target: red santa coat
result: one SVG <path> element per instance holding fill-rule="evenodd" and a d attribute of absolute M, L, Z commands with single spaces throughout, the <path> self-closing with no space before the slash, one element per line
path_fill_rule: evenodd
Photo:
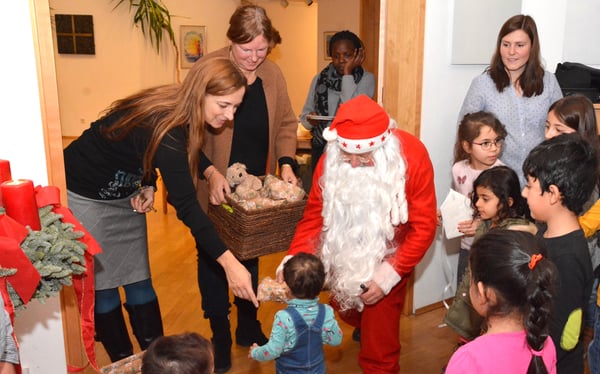
<path fill-rule="evenodd" d="M 434 237 L 436 230 L 436 202 L 433 175 L 433 168 L 427 150 L 419 139 L 403 131 L 394 128 L 393 133 L 400 141 L 400 148 L 407 167 L 405 190 L 408 208 L 408 221 L 398 226 L 395 233 L 396 252 L 388 257 L 380 270 L 385 270 L 384 278 L 375 282 L 381 287 L 379 281 L 386 283 L 387 295 L 375 304 L 365 305 L 363 311 L 359 312 L 355 309 L 341 312 L 340 316 L 346 323 L 361 329 L 360 340 L 361 348 L 357 359 L 364 373 L 397 373 L 401 370 L 399 366 L 400 346 L 400 319 L 405 297 L 408 276 L 427 251 Z M 323 225 L 322 212 L 322 191 L 318 183 L 323 173 L 325 157 L 321 157 L 313 176 L 313 183 L 303 217 L 299 223 L 288 252 L 291 255 L 301 252 L 315 253 L 319 245 Z"/>
<path fill-rule="evenodd" d="M 386 258 L 400 277 L 404 278 L 411 273 L 427 251 L 433 240 L 436 230 L 436 202 L 433 167 L 426 148 L 418 138 L 402 130 L 394 129 L 393 133 L 400 141 L 400 146 L 407 168 L 405 191 L 408 207 L 408 221 L 396 227 L 395 240 L 397 247 L 395 255 Z M 323 224 L 322 211 L 323 204 L 322 197 L 322 190 L 318 183 L 323 173 L 325 157 L 321 157 L 313 176 L 313 183 L 302 218 L 298 225 L 287 254 L 291 255 L 301 252 L 315 253 L 319 245 L 321 232 Z"/>

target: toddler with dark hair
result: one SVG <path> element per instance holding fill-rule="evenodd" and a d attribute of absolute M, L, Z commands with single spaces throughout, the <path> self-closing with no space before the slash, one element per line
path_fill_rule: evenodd
<path fill-rule="evenodd" d="M 320 303 L 318 297 L 323 287 L 325 280 L 325 274 L 324 267 L 320 259 L 314 255 L 306 253 L 299 253 L 284 264 L 283 271 L 284 279 L 291 295 L 288 301 L 288 307 L 276 313 L 269 341 L 263 347 L 255 344 L 250 347 L 249 358 L 261 361 L 276 360 L 276 373 L 304 373 L 308 372 L 318 374 L 326 372 L 322 345 L 326 344 L 334 346 L 341 344 L 342 332 L 334 316 L 333 309 L 328 305 Z"/>

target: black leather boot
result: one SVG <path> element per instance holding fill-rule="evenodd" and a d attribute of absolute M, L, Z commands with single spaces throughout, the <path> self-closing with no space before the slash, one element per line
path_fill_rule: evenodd
<path fill-rule="evenodd" d="M 107 313 L 95 313 L 95 340 L 102 343 L 112 362 L 115 362 L 133 354 L 133 349 L 125 323 L 121 305 Z"/>
<path fill-rule="evenodd" d="M 236 330 L 236 344 L 245 347 L 250 347 L 253 343 L 257 343 L 260 347 L 269 341 L 262 331 L 261 324 L 257 319 L 257 309 L 251 302 L 244 300 L 236 300 L 237 311 L 238 315 L 238 324 Z"/>
<path fill-rule="evenodd" d="M 152 341 L 164 335 L 162 322 L 158 300 L 154 298 L 154 300 L 145 304 L 137 305 L 124 304 L 129 314 L 129 320 L 134 334 L 142 350 L 146 350 Z"/>
<path fill-rule="evenodd" d="M 214 372 L 217 374 L 226 373 L 231 367 L 231 352 L 232 340 L 231 336 L 229 316 L 228 315 L 223 317 L 213 317 L 209 319 L 212 332 L 213 332 L 212 341 L 214 353 Z"/>

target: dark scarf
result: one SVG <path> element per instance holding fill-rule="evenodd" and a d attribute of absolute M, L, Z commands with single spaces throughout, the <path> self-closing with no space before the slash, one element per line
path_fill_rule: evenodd
<path fill-rule="evenodd" d="M 315 90 L 314 99 L 316 110 L 319 115 L 325 116 L 329 116 L 328 101 L 328 89 L 332 89 L 339 92 L 341 88 L 342 77 L 338 74 L 333 65 L 333 63 L 331 63 L 321 71 L 317 80 Z M 314 127 L 311 131 L 313 136 L 312 141 L 313 145 L 320 146 L 324 146 L 325 142 L 322 136 L 323 129 L 329 125 L 329 122 L 322 121 L 319 125 Z M 353 70 L 352 74 L 354 78 L 354 82 L 358 83 L 361 79 L 364 73 L 364 69 L 360 66 L 359 66 Z M 340 103 L 339 100 L 335 108 L 339 107 Z"/>
<path fill-rule="evenodd" d="M 333 63 L 331 63 L 322 70 L 317 81 L 315 91 L 315 106 L 319 115 L 327 116 L 329 115 L 328 108 L 328 89 L 332 89 L 336 91 L 341 91 L 341 85 L 342 77 L 338 74 L 333 65 Z M 364 73 L 363 67 L 359 66 L 353 70 L 352 74 L 354 78 L 354 82 L 358 83 L 361 79 Z M 339 106 L 339 104 L 335 107 Z"/>

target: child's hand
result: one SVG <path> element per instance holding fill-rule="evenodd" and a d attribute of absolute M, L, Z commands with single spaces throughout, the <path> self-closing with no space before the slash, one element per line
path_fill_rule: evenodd
<path fill-rule="evenodd" d="M 252 355 L 251 354 L 253 350 L 254 349 L 258 347 L 258 344 L 257 343 L 253 343 L 250 347 L 249 349 L 248 356 L 249 359 L 252 359 Z"/>
<path fill-rule="evenodd" d="M 442 226 L 442 217 L 441 212 L 438 208 L 437 213 L 437 220 L 436 224 L 438 227 Z"/>
<path fill-rule="evenodd" d="M 476 230 L 480 222 L 480 219 L 474 219 L 472 220 L 467 220 L 459 222 L 458 227 L 457 226 L 458 231 L 464 234 L 464 236 L 470 237 L 475 235 Z"/>

